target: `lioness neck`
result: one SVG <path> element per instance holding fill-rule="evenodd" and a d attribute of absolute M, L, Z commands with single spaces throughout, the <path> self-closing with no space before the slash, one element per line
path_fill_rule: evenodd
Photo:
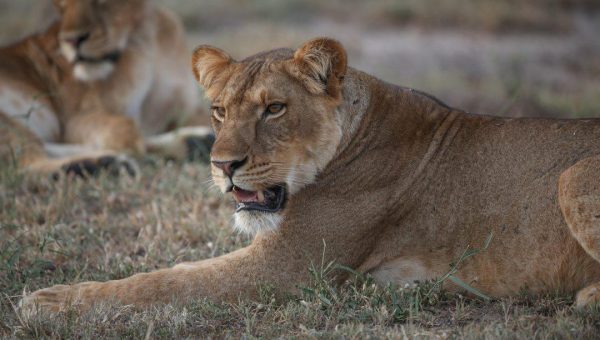
<path fill-rule="evenodd" d="M 389 84 L 365 73 L 350 68 L 344 81 L 343 92 L 343 101 L 338 110 L 338 117 L 343 133 L 337 153 L 329 167 L 338 172 L 340 167 L 347 167 L 347 162 L 356 160 L 360 157 L 379 158 L 378 165 L 391 169 L 384 174 L 377 174 L 385 182 L 396 181 L 400 177 L 405 179 L 418 170 L 420 162 L 428 162 L 437 151 L 451 142 L 452 134 L 447 134 L 448 129 L 455 130 L 460 124 L 461 112 L 451 109 L 439 100 L 418 91 Z"/>
<path fill-rule="evenodd" d="M 414 200 L 420 181 L 432 169 L 428 165 L 444 156 L 440 150 L 448 146 L 459 125 L 460 115 L 434 99 L 415 91 L 391 85 L 361 72 L 350 69 L 344 81 L 343 92 L 343 102 L 338 109 L 338 117 L 343 134 L 336 156 L 318 177 L 317 182 L 300 191 L 290 200 L 285 219 L 278 233 L 258 236 L 256 244 L 267 242 L 271 245 L 291 239 L 299 240 L 303 248 L 285 251 L 300 254 L 322 254 L 323 243 L 314 240 L 323 240 L 327 245 L 327 257 L 331 259 L 344 259 L 344 265 L 357 266 L 363 262 L 372 246 L 377 242 L 378 229 L 391 226 L 398 222 L 398 215 L 409 209 Z M 363 252 L 348 249 L 347 244 L 363 244 Z"/>

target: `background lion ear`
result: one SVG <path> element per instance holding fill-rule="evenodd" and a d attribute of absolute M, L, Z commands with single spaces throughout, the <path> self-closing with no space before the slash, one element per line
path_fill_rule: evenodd
<path fill-rule="evenodd" d="M 304 43 L 295 53 L 293 62 L 296 67 L 295 75 L 301 79 L 310 92 L 317 94 L 321 94 L 325 93 L 336 98 L 340 95 L 341 89 L 341 82 L 346 74 L 347 66 L 347 54 L 341 43 L 333 39 L 327 38 L 317 38 Z"/>
<path fill-rule="evenodd" d="M 214 84 L 218 77 L 233 61 L 233 59 L 223 51 L 217 48 L 205 45 L 201 45 L 194 50 L 192 57 L 192 67 L 194 75 L 197 81 L 206 89 L 210 88 Z"/>

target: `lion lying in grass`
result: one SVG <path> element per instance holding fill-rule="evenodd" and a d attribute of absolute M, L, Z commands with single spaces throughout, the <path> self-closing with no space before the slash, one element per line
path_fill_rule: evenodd
<path fill-rule="evenodd" d="M 173 158 L 185 158 L 195 141 L 208 150 L 213 139 L 209 127 L 187 128 L 160 135 L 176 126 L 189 114 L 198 111 L 196 86 L 186 66 L 188 55 L 183 28 L 178 18 L 170 11 L 157 7 L 147 0 L 54 0 L 62 18 L 46 31 L 0 49 L 0 161 L 4 164 L 11 162 L 22 170 L 40 173 L 53 173 L 63 170 L 79 173 L 124 165 L 130 172 L 134 171 L 131 161 L 120 153 L 133 154 L 151 152 Z"/>
<path fill-rule="evenodd" d="M 325 258 L 371 275 L 380 283 L 400 284 L 439 277 L 448 271 L 451 260 L 458 258 L 469 245 L 480 245 L 491 232 L 495 235 L 486 251 L 464 261 L 456 277 L 476 289 L 495 298 L 524 292 L 577 292 L 576 306 L 586 306 L 600 299 L 600 120 L 511 119 L 470 114 L 449 107 L 424 93 L 389 84 L 347 66 L 346 51 L 334 40 L 323 38 L 310 41 L 295 51 L 281 49 L 262 53 L 237 62 L 219 49 L 202 45 L 193 55 L 193 71 L 213 104 L 213 124 L 217 136 L 212 153 L 212 175 L 223 192 L 230 192 L 236 201 L 235 224 L 239 230 L 257 234 L 252 245 L 224 256 L 133 276 L 120 280 L 61 285 L 39 290 L 23 298 L 22 306 L 57 312 L 72 303 L 82 311 L 97 303 L 109 300 L 141 307 L 205 297 L 217 301 L 256 297 L 258 284 L 268 283 L 280 293 L 291 292 L 309 279 L 309 264 L 320 262 L 326 242 Z M 348 273 L 340 272 L 337 279 L 344 280 Z M 447 289 L 456 290 L 460 287 L 449 285 Z"/>

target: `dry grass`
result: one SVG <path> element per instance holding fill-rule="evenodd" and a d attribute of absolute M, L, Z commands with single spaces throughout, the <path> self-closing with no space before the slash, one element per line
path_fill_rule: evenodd
<path fill-rule="evenodd" d="M 102 177 L 86 181 L 25 178 L 4 167 L 0 173 L 0 337 L 6 337 L 164 337 L 223 337 L 378 338 L 382 337 L 531 338 L 593 338 L 600 334 L 600 312 L 574 312 L 571 296 L 517 297 L 489 303 L 446 294 L 425 283 L 413 288 L 374 287 L 368 278 L 356 278 L 341 287 L 330 286 L 326 270 L 313 267 L 314 279 L 299 296 L 274 301 L 267 286 L 261 292 L 261 301 L 241 301 L 236 304 L 216 304 L 195 300 L 184 306 L 166 306 L 143 312 L 106 306 L 85 315 L 67 313 L 51 318 L 22 321 L 12 309 L 24 289 L 33 290 L 54 284 L 123 278 L 135 273 L 220 255 L 248 244 L 248 238 L 234 234 L 231 228 L 231 204 L 208 185 L 208 169 L 197 164 L 172 164 L 149 158 L 142 163 L 143 176 L 140 182 Z M 325 35 L 340 39 L 349 50 L 350 64 L 388 81 L 426 90 L 455 106 L 478 112 L 517 116 L 550 116 L 571 117 L 600 115 L 600 51 L 597 1 L 559 0 L 510 1 L 476 0 L 435 1 L 431 0 L 385 1 L 287 1 L 259 0 L 254 2 L 176 0 L 162 2 L 182 14 L 189 31 L 190 46 L 203 43 L 220 46 L 239 58 L 266 49 L 284 46 L 293 47 L 314 36 Z M 0 0 L 0 42 L 7 42 L 32 31 L 51 17 L 40 0 Z"/>
<path fill-rule="evenodd" d="M 189 163 L 178 165 L 152 160 L 145 160 L 141 182 L 133 182 L 129 179 L 100 177 L 86 181 L 70 179 L 54 181 L 43 178 L 24 178 L 8 170 L 4 171 L 0 183 L 0 289 L 0 337 L 45 337 L 60 338 L 127 337 L 140 338 L 150 334 L 156 337 L 204 336 L 209 337 L 286 337 L 319 338 L 346 337 L 350 338 L 419 336 L 483 338 L 571 338 L 592 337 L 600 333 L 600 312 L 575 312 L 570 306 L 572 297 L 556 296 L 532 297 L 524 296 L 492 302 L 486 302 L 446 294 L 427 282 L 407 289 L 375 286 L 370 279 L 355 277 L 341 287 L 331 286 L 328 266 L 310 268 L 314 280 L 303 288 L 301 295 L 275 300 L 267 287 L 262 287 L 260 301 L 241 301 L 235 304 L 216 304 L 205 301 L 192 301 L 183 306 L 165 306 L 142 312 L 123 307 L 101 306 L 84 315 L 68 312 L 55 317 L 43 317 L 22 321 L 13 309 L 23 289 L 33 290 L 55 284 L 124 278 L 134 273 L 173 265 L 178 262 L 218 256 L 247 244 L 249 240 L 233 233 L 230 227 L 231 204 L 210 188 L 206 181 L 209 172 L 204 166 Z"/>

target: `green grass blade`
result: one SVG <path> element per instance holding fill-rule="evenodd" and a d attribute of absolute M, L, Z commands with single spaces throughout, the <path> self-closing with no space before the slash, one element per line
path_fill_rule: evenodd
<path fill-rule="evenodd" d="M 457 277 L 456 276 L 450 275 L 448 278 L 453 282 L 462 288 L 486 301 L 486 302 L 491 300 L 491 298 L 478 290 L 469 285 Z"/>

